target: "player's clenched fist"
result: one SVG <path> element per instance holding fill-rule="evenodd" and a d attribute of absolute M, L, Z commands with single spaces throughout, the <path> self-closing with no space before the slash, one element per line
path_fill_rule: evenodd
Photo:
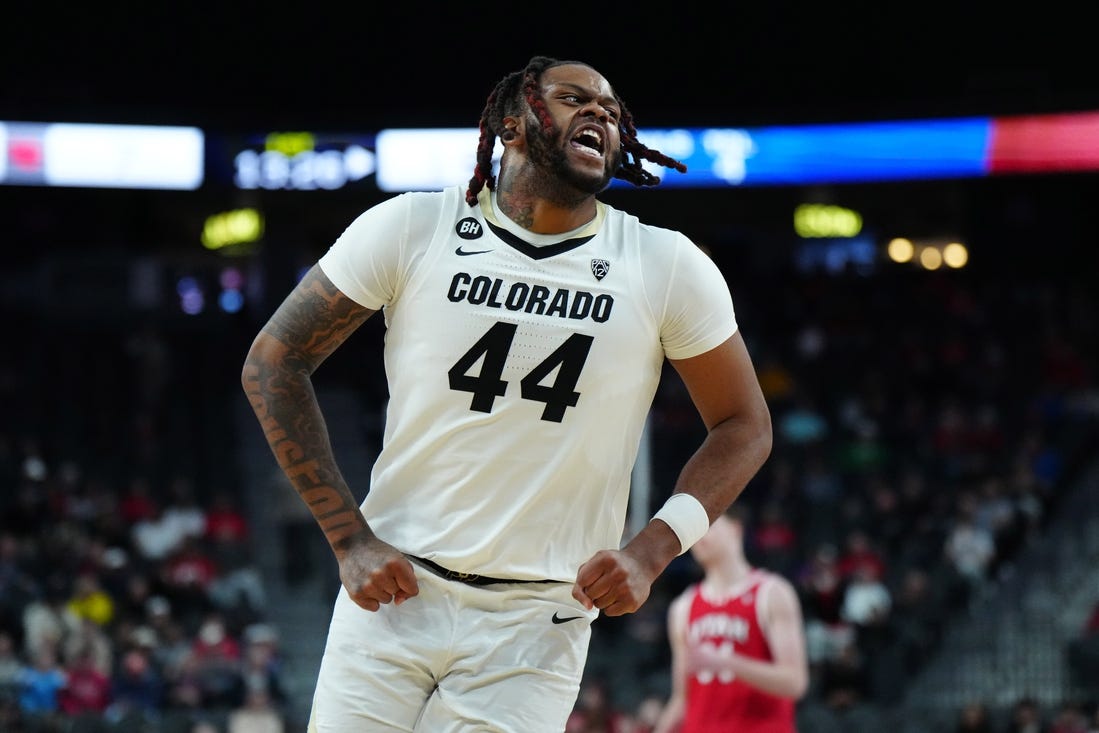
<path fill-rule="evenodd" d="M 611 617 L 634 612 L 646 601 L 650 593 L 652 579 L 632 557 L 622 551 L 604 550 L 597 553 L 580 567 L 572 593 L 573 597 L 587 608 L 597 607 Z"/>
<path fill-rule="evenodd" d="M 395 603 L 399 605 L 409 598 L 418 594 L 418 584 L 410 561 L 392 546 L 378 539 L 371 539 L 351 546 L 339 560 L 339 573 L 342 584 L 356 604 L 368 611 L 377 611 L 381 604 Z"/>

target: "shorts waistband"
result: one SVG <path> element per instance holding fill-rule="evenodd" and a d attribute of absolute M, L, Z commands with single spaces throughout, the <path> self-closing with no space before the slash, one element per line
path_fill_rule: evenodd
<path fill-rule="evenodd" d="M 482 586 L 498 584 L 550 583 L 555 581 L 544 579 L 506 579 L 476 574 L 464 573 L 450 570 L 434 562 L 417 556 L 406 555 L 412 560 L 422 565 L 444 579 L 456 581 L 475 586 Z"/>

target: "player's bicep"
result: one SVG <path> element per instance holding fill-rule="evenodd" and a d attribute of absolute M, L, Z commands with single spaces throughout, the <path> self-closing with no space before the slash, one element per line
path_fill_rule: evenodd
<path fill-rule="evenodd" d="M 788 582 L 776 582 L 771 584 L 767 598 L 766 622 L 765 631 L 774 661 L 799 675 L 803 674 L 807 677 L 807 658 L 804 623 L 799 600 L 795 591 Z"/>
<path fill-rule="evenodd" d="M 257 357 L 278 357 L 296 362 L 299 368 L 311 373 L 375 312 L 358 304 L 338 289 L 318 266 L 314 265 L 287 296 L 264 326 L 252 349 Z"/>
<path fill-rule="evenodd" d="M 684 383 L 704 423 L 708 429 L 728 419 L 741 419 L 769 427 L 769 412 L 752 362 L 741 334 L 737 331 L 720 345 L 701 354 L 689 358 L 670 361 Z"/>
<path fill-rule="evenodd" d="M 687 631 L 689 611 L 689 605 L 684 598 L 680 597 L 670 605 L 667 615 L 668 639 L 672 657 L 672 680 L 673 694 L 685 692 L 685 688 L 687 672 Z"/>

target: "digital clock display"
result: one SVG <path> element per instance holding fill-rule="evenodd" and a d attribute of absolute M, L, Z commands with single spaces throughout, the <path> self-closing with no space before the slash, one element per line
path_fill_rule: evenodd
<path fill-rule="evenodd" d="M 305 132 L 280 132 L 252 138 L 236 151 L 233 157 L 233 182 L 237 188 L 248 190 L 337 190 L 348 186 L 365 184 L 375 188 L 376 155 L 373 135 L 361 135 L 316 134 Z"/>

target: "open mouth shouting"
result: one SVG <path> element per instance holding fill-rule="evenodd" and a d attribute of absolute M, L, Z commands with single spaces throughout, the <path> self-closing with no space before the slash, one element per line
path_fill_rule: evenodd
<path fill-rule="evenodd" d="M 573 149 L 586 156 L 602 160 L 604 156 L 604 131 L 596 125 L 585 125 L 576 132 L 571 139 L 570 144 Z"/>

